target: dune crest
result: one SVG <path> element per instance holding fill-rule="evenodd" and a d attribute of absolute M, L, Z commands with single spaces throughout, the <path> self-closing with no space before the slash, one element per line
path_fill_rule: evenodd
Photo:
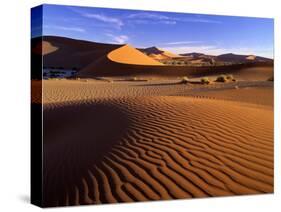
<path fill-rule="evenodd" d="M 163 64 L 147 56 L 138 50 L 127 44 L 121 47 L 110 52 L 107 56 L 110 60 L 119 63 L 129 64 L 140 65 L 153 65 L 158 66 L 163 65 Z"/>

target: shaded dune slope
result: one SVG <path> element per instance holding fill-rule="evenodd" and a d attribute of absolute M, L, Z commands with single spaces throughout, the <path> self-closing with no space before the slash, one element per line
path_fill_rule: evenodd
<path fill-rule="evenodd" d="M 264 64 L 242 64 L 234 65 L 227 67 L 223 66 L 209 67 L 187 67 L 183 66 L 149 65 L 141 65 L 129 64 L 117 63 L 111 60 L 106 56 L 104 56 L 93 62 L 84 68 L 79 71 L 78 76 L 84 78 L 88 78 L 102 76 L 112 77 L 117 76 L 146 76 L 169 77 L 177 77 L 181 76 L 196 77 L 209 76 L 221 74 L 231 74 L 235 75 L 242 74 L 246 73 L 247 75 L 248 79 L 250 74 L 247 73 L 248 68 L 252 67 L 254 71 L 256 67 L 260 68 L 254 73 L 262 72 L 262 77 L 255 78 L 255 74 L 250 75 L 252 80 L 266 80 L 273 75 L 273 69 L 272 65 Z M 264 68 L 269 71 L 264 72 L 263 69 Z M 243 76 L 238 79 L 243 79 Z"/>
<path fill-rule="evenodd" d="M 113 50 L 120 47 L 122 45 L 108 44 L 98 43 L 86 41 L 72 39 L 60 37 L 50 36 L 43 36 L 42 48 L 44 59 L 44 67 L 63 67 L 66 69 L 78 68 L 77 69 L 83 68 L 89 64 L 93 61 L 96 60 L 104 55 L 106 55 Z"/>
<path fill-rule="evenodd" d="M 263 67 L 249 67 L 242 69 L 236 71 L 238 72 L 234 72 L 237 80 L 267 80 L 274 75 L 274 73 L 273 66 L 265 66 Z"/>
<path fill-rule="evenodd" d="M 44 151 L 44 192 L 45 206 L 70 205 L 98 203 L 130 202 L 135 201 L 233 195 L 234 194 L 253 194 L 273 192 L 273 112 L 269 110 L 244 106 L 238 103 L 186 97 L 167 97 L 118 98 L 89 100 L 85 101 L 49 104 L 44 105 Z"/>
<path fill-rule="evenodd" d="M 256 106 L 262 107 L 264 106 L 273 108 L 274 102 L 273 89 L 269 87 L 263 87 L 265 88 L 257 87 L 245 87 L 247 88 L 229 89 L 215 90 L 194 92 L 189 95 L 198 98 L 207 98 L 225 100 L 241 102 L 248 103 L 252 104 Z"/>

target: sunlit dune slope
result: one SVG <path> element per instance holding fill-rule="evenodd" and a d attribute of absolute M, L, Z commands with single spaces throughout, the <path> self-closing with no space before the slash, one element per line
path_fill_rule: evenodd
<path fill-rule="evenodd" d="M 128 64 L 141 65 L 158 65 L 156 66 L 163 65 L 163 64 L 149 57 L 138 50 L 127 44 L 119 48 L 114 50 L 107 55 L 109 59 L 115 62 Z"/>

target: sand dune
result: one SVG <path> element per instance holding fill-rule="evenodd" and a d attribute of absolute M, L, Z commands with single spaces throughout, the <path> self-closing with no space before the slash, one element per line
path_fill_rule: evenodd
<path fill-rule="evenodd" d="M 72 39 L 52 36 L 43 36 L 43 42 L 40 38 L 32 39 L 32 53 L 34 57 L 40 57 L 38 60 L 39 62 L 41 57 L 41 48 L 43 48 L 44 60 L 43 67 L 52 68 L 77 69 L 79 70 L 78 76 L 81 77 L 112 76 L 143 76 L 176 77 L 188 76 L 189 77 L 200 77 L 208 75 L 215 75 L 228 73 L 233 74 L 239 73 L 242 80 L 244 75 L 248 81 L 256 79 L 261 80 L 265 80 L 273 75 L 273 60 L 265 60 L 266 62 L 262 62 L 247 64 L 240 64 L 229 66 L 201 67 L 173 66 L 164 65 L 157 61 L 143 54 L 138 50 L 128 45 L 106 44 Z M 237 55 L 229 54 L 221 56 L 224 58 L 229 59 L 234 57 L 245 58 L 243 55 Z M 157 49 L 157 51 L 167 56 L 174 56 L 173 54 L 166 51 Z M 204 61 L 204 57 L 213 57 L 206 55 L 200 59 L 200 54 L 195 54 L 199 56 L 197 63 Z M 259 61 L 263 61 L 265 58 L 257 57 Z"/>
<path fill-rule="evenodd" d="M 130 64 L 139 65 L 156 65 L 158 66 L 163 65 L 163 64 L 149 57 L 138 50 L 127 44 L 117 49 L 110 52 L 107 56 L 109 59 L 115 62 L 120 63 Z"/>
<path fill-rule="evenodd" d="M 44 62 L 43 66 L 48 67 L 62 67 L 65 69 L 70 69 L 74 68 L 78 69 L 83 68 L 94 61 L 107 54 L 113 50 L 121 47 L 121 45 L 109 44 L 98 43 L 86 41 L 71 39 L 62 37 L 50 36 L 43 36 L 43 42 L 41 43 L 41 40 L 34 40 L 33 43 L 34 47 L 33 48 L 33 52 L 41 55 L 40 48 L 39 48 L 41 44 L 43 53 L 44 57 Z M 40 51 L 34 52 L 37 48 Z"/>
<path fill-rule="evenodd" d="M 256 61 L 273 62 L 273 60 L 269 58 L 262 57 L 254 55 L 241 55 L 230 53 L 226 53 L 228 54 L 223 54 L 216 57 L 216 59 L 220 60 L 221 61 L 238 62 L 242 62 L 253 61 L 258 62 Z"/>
<path fill-rule="evenodd" d="M 179 57 L 179 55 L 173 53 L 156 47 L 148 47 L 150 48 L 139 49 L 139 50 L 147 55 L 152 58 L 158 60 L 162 60 L 171 59 L 177 57 Z"/>
<path fill-rule="evenodd" d="M 269 67 L 249 67 L 244 69 L 238 70 L 237 70 L 235 74 L 238 80 L 267 80 L 271 77 L 273 76 L 273 67 L 267 66 Z"/>
<path fill-rule="evenodd" d="M 90 78 L 100 76 L 114 77 L 119 76 L 130 76 L 151 77 L 155 77 L 166 78 L 187 76 L 191 78 L 195 77 L 216 76 L 223 74 L 232 74 L 240 80 L 266 80 L 273 75 L 273 66 L 269 65 L 257 64 L 241 64 L 230 66 L 218 66 L 210 68 L 211 67 L 187 67 L 183 66 L 151 65 L 141 65 L 118 63 L 110 60 L 105 56 L 93 62 L 84 68 L 79 71 L 78 76 L 85 78 Z"/>
<path fill-rule="evenodd" d="M 245 87 L 239 88 L 239 86 L 236 86 L 236 88 L 225 89 L 221 90 L 220 89 L 216 90 L 204 91 L 193 92 L 193 93 L 189 95 L 192 96 L 200 98 L 208 98 L 224 100 L 236 101 L 241 102 L 254 104 L 258 106 L 266 106 L 273 107 L 274 99 L 273 93 L 273 89 L 269 87 L 263 87 L 265 88 L 257 87 Z"/>
<path fill-rule="evenodd" d="M 189 97 L 190 93 L 185 96 L 174 96 L 188 86 L 179 85 L 161 86 L 153 85 L 145 86 L 138 82 L 126 83 L 109 83 L 94 81 L 87 82 L 66 80 L 64 81 L 44 81 L 44 155 L 45 159 L 44 168 L 44 205 L 49 206 L 57 206 L 99 203 L 128 202 L 215 196 L 224 196 L 238 194 L 256 194 L 273 192 L 273 108 L 262 102 L 252 102 L 252 104 L 244 104 L 243 98 L 229 101 L 214 99 Z M 258 104 L 263 104 L 263 107 L 254 107 Z"/>

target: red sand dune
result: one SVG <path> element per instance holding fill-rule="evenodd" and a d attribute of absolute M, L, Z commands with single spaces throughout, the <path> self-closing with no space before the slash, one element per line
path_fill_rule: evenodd
<path fill-rule="evenodd" d="M 110 52 L 107 56 L 109 59 L 117 63 L 129 64 L 140 65 L 154 65 L 159 66 L 163 65 L 163 64 L 149 57 L 138 50 L 127 44 L 121 47 Z"/>
<path fill-rule="evenodd" d="M 49 36 L 45 36 L 42 43 L 43 47 L 44 62 L 43 66 L 48 67 L 62 67 L 68 69 L 76 68 L 80 69 L 86 66 L 95 60 L 99 59 L 101 56 L 106 55 L 113 50 L 121 47 L 121 45 L 107 44 L 98 43 L 71 39 L 60 37 Z"/>
<path fill-rule="evenodd" d="M 263 101 L 244 104 L 244 99 L 232 94 L 232 101 L 182 96 L 175 96 L 179 88 L 190 89 L 184 85 L 172 85 L 165 87 L 159 87 L 153 84 L 148 88 L 136 82 L 132 83 L 110 83 L 95 81 L 89 82 L 64 80 L 65 81 L 48 81 L 44 82 L 44 175 L 44 205 L 49 206 L 56 206 L 103 203 L 128 202 L 185 198 L 269 193 L 273 193 L 273 108 L 266 105 Z M 246 94 L 258 98 L 259 90 L 251 90 Z M 219 97 L 227 96 L 227 89 L 224 94 Z"/>
<path fill-rule="evenodd" d="M 184 76 L 193 77 L 216 76 L 222 74 L 232 74 L 240 80 L 248 79 L 253 80 L 267 80 L 268 78 L 273 76 L 273 65 L 246 64 L 228 66 L 206 67 L 196 67 L 174 66 L 168 66 L 164 65 L 160 66 L 150 65 L 141 65 L 127 64 L 117 63 L 110 60 L 105 56 L 98 59 L 100 60 L 95 61 L 79 71 L 78 76 L 84 78 L 88 78 L 102 76 L 112 77 L 117 76 L 129 76 L 152 77 L 158 77 L 162 78 L 173 77 L 180 77 Z"/>
<path fill-rule="evenodd" d="M 248 67 L 265 67 L 269 70 L 263 80 L 265 80 L 273 75 L 273 67 L 272 62 L 266 63 L 256 63 L 217 67 L 199 67 L 171 66 L 163 65 L 142 54 L 136 49 L 132 47 L 119 45 L 111 44 L 105 44 L 59 37 L 49 36 L 44 36 L 43 41 L 44 67 L 62 67 L 66 69 L 71 69 L 75 68 L 80 70 L 78 74 L 81 77 L 85 77 L 89 78 L 99 76 L 123 76 L 127 75 L 134 76 L 143 75 L 147 76 L 174 77 L 184 76 L 193 77 L 199 77 L 207 75 L 215 75 L 229 73 L 233 74 L 242 72 Z M 42 40 L 39 39 L 32 39 L 33 53 L 40 51 L 40 45 L 35 45 Z M 222 55 L 223 58 L 231 59 L 233 58 L 246 58 L 243 56 L 229 54 L 231 55 Z M 255 73 L 264 72 L 262 69 L 258 69 Z M 113 56 L 113 61 L 109 58 Z M 254 73 L 252 77 L 256 78 L 255 77 Z"/>

